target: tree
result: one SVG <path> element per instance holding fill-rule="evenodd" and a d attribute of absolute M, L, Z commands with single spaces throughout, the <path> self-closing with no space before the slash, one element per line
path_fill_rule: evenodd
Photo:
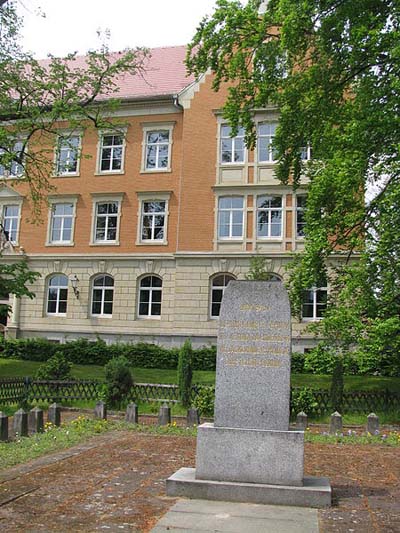
<path fill-rule="evenodd" d="M 399 246 L 400 216 L 400 155 L 399 100 L 400 48 L 400 2 L 396 0 L 365 0 L 361 3 L 350 0 L 271 0 L 267 3 L 251 0 L 245 5 L 237 0 L 219 0 L 214 14 L 201 22 L 189 48 L 187 63 L 189 71 L 199 74 L 210 69 L 215 75 L 213 85 L 217 91 L 224 82 L 230 85 L 224 113 L 235 132 L 240 124 L 245 128 L 247 147 L 255 147 L 257 134 L 253 110 L 273 105 L 280 110 L 280 118 L 274 142 L 278 157 L 276 176 L 283 183 L 292 183 L 296 190 L 303 175 L 309 177 L 305 234 L 305 250 L 292 265 L 290 287 L 292 303 L 296 311 L 300 312 L 302 291 L 328 276 L 335 287 L 328 302 L 334 313 L 353 317 L 359 337 L 365 337 L 372 320 L 389 320 L 400 313 L 400 251 Z M 328 271 L 329 257 L 342 256 L 341 267 Z M 312 149 L 312 161 L 303 160 L 305 146 Z M 365 202 L 365 194 L 372 186 L 376 188 L 375 194 Z M 335 329 L 339 343 L 341 330 Z"/>
<path fill-rule="evenodd" d="M 191 341 L 187 339 L 179 351 L 178 365 L 177 372 L 177 377 L 179 394 L 183 407 L 189 407 L 191 402 L 191 397 L 192 373 L 192 365 L 193 353 Z"/>
<path fill-rule="evenodd" d="M 61 123 L 69 128 L 112 127 L 112 123 L 105 116 L 117 106 L 118 77 L 127 73 L 134 74 L 142 72 L 147 50 L 139 48 L 113 54 L 104 45 L 99 51 L 91 51 L 84 59 L 72 54 L 62 59 L 49 56 L 45 61 L 38 61 L 21 49 L 18 42 L 22 22 L 17 18 L 14 2 L 0 0 L 0 177 L 16 178 L 7 182 L 17 187 L 22 183 L 28 183 L 32 222 L 40 219 L 41 208 L 48 192 L 54 188 L 51 182 L 54 144 L 57 137 L 57 126 Z M 37 278 L 37 274 L 30 272 L 25 262 L 0 265 L 0 291 L 2 295 L 11 293 L 19 296 L 35 296 L 26 286 Z M 0 315 L 9 314 L 9 306 L 0 306 Z M 6 237 L 1 226 L 0 242 Z"/>
<path fill-rule="evenodd" d="M 33 218 L 40 216 L 41 202 L 53 187 L 50 180 L 52 174 L 54 142 L 57 138 L 57 128 L 60 124 L 67 125 L 69 129 L 95 127 L 112 127 L 114 123 L 106 116 L 117 107 L 118 80 L 126 73 L 135 74 L 143 72 L 147 51 L 141 48 L 128 49 L 121 53 L 110 53 L 105 45 L 96 51 L 91 51 L 83 58 L 73 53 L 64 58 L 49 57 L 43 61 L 38 61 L 22 50 L 18 43 L 21 24 L 16 14 L 14 3 L 10 1 L 0 4 L 0 167 L 12 176 L 18 176 L 18 183 L 27 182 L 29 186 Z"/>

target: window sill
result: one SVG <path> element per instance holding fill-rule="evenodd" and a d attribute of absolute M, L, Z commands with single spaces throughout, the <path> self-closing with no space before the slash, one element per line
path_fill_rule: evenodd
<path fill-rule="evenodd" d="M 148 174 L 167 173 L 171 173 L 172 171 L 171 167 L 163 169 L 162 168 L 156 169 L 141 169 L 140 174 Z"/>
<path fill-rule="evenodd" d="M 48 318 L 66 318 L 67 316 L 67 314 L 55 313 L 47 313 L 45 316 Z"/>
<path fill-rule="evenodd" d="M 111 315 L 90 315 L 90 318 L 95 319 L 108 319 L 108 320 L 113 318 L 113 316 Z"/>
<path fill-rule="evenodd" d="M 46 242 L 45 245 L 47 247 L 72 247 L 75 245 L 74 242 L 66 243 L 68 242 Z"/>
<path fill-rule="evenodd" d="M 123 175 L 125 174 L 125 170 L 117 170 L 115 171 L 111 170 L 109 171 L 95 172 L 94 175 L 97 176 L 101 176 L 118 175 Z"/>
<path fill-rule="evenodd" d="M 135 244 L 137 246 L 166 246 L 168 245 L 168 241 L 152 241 L 148 240 L 150 241 L 136 241 Z"/>
<path fill-rule="evenodd" d="M 282 237 L 257 237 L 257 242 L 270 242 L 281 243 L 283 239 Z"/>
<path fill-rule="evenodd" d="M 233 238 L 223 238 L 219 237 L 217 241 L 219 243 L 227 243 L 231 242 L 238 243 L 243 243 L 244 241 L 243 237 Z"/>
<path fill-rule="evenodd" d="M 239 162 L 237 163 L 219 163 L 219 166 L 222 168 L 244 168 L 246 164 L 245 162 Z"/>
<path fill-rule="evenodd" d="M 323 317 L 316 317 L 314 318 L 302 318 L 301 321 L 304 322 L 317 322 L 323 320 Z"/>
<path fill-rule="evenodd" d="M 80 173 L 72 173 L 70 174 L 54 174 L 50 177 L 54 179 L 65 178 L 76 178 L 80 177 Z"/>
<path fill-rule="evenodd" d="M 91 246 L 118 246 L 120 245 L 119 241 L 103 241 L 101 242 L 92 242 L 88 245 Z"/>
<path fill-rule="evenodd" d="M 140 320 L 160 320 L 161 318 L 161 316 L 138 316 L 137 319 Z"/>

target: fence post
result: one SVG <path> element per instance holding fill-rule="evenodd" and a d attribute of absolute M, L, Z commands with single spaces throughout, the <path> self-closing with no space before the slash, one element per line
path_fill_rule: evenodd
<path fill-rule="evenodd" d="M 200 418 L 198 409 L 192 407 L 188 409 L 187 414 L 187 427 L 192 427 L 200 424 Z"/>
<path fill-rule="evenodd" d="M 4 413 L 0 411 L 0 441 L 7 441 L 8 439 L 8 416 L 4 414 Z"/>
<path fill-rule="evenodd" d="M 36 407 L 34 407 L 29 413 L 28 422 L 29 420 L 29 429 L 34 433 L 39 433 L 43 432 L 44 426 L 44 421 L 43 412 L 40 408 Z"/>
<path fill-rule="evenodd" d="M 171 409 L 166 403 L 160 407 L 159 412 L 158 421 L 158 425 L 161 426 L 167 425 L 171 423 Z"/>
<path fill-rule="evenodd" d="M 138 424 L 138 406 L 134 403 L 129 403 L 126 410 L 125 421 L 128 423 Z"/>
<path fill-rule="evenodd" d="M 106 404 L 102 401 L 98 401 L 95 406 L 94 413 L 94 417 L 106 420 L 107 418 L 107 408 Z"/>
<path fill-rule="evenodd" d="M 296 429 L 297 429 L 301 431 L 307 430 L 306 429 L 308 425 L 308 418 L 306 413 L 302 411 L 301 412 L 297 414 L 296 421 Z"/>
<path fill-rule="evenodd" d="M 61 424 L 61 406 L 56 403 L 54 403 L 48 407 L 48 422 L 49 422 L 56 426 L 60 426 Z"/>
<path fill-rule="evenodd" d="M 336 411 L 331 415 L 330 422 L 330 434 L 335 434 L 339 432 L 342 432 L 343 427 L 341 414 Z"/>
<path fill-rule="evenodd" d="M 367 418 L 367 432 L 371 434 L 371 435 L 375 435 L 379 433 L 379 420 L 378 416 L 374 413 L 370 413 Z"/>
<path fill-rule="evenodd" d="M 24 377 L 24 387 L 23 396 L 24 397 L 20 398 L 20 403 L 25 406 L 28 404 L 29 400 L 29 395 L 31 383 L 31 378 L 29 377 Z"/>
<path fill-rule="evenodd" d="M 14 413 L 13 420 L 13 422 L 14 432 L 19 435 L 17 436 L 24 437 L 28 436 L 28 416 L 26 412 L 22 409 L 19 409 L 18 411 Z"/>

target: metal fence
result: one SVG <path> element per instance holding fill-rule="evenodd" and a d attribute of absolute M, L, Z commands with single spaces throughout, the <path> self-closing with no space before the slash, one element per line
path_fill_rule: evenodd
<path fill-rule="evenodd" d="M 47 381 L 28 378 L 9 378 L 0 380 L 0 405 L 11 404 L 17 404 L 23 402 L 51 402 L 70 403 L 77 400 L 87 401 L 98 399 L 104 382 L 96 380 Z M 373 411 L 384 412 L 396 410 L 400 410 L 400 394 L 385 389 L 384 391 L 363 391 L 343 392 L 343 413 L 368 413 Z M 131 389 L 128 400 L 139 402 L 160 402 L 175 403 L 179 401 L 178 389 L 177 385 L 161 384 L 135 383 Z M 317 405 L 313 410 L 313 415 L 323 415 L 332 413 L 329 390 L 313 390 L 315 401 Z M 192 399 L 196 396 L 200 387 L 199 385 L 192 385 Z M 292 388 L 293 392 L 300 388 Z"/>

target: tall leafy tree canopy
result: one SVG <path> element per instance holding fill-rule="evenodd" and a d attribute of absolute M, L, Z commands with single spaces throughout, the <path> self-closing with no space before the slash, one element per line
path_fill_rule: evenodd
<path fill-rule="evenodd" d="M 29 185 L 29 199 L 32 211 L 31 220 L 37 220 L 40 216 L 41 206 L 49 191 L 54 188 L 50 178 L 53 173 L 53 156 L 57 135 L 57 126 L 62 122 L 70 128 L 111 127 L 110 112 L 117 106 L 118 78 L 127 73 L 134 74 L 143 72 L 147 51 L 139 48 L 111 54 L 105 45 L 99 51 L 90 51 L 84 59 L 72 54 L 65 58 L 48 57 L 45 61 L 38 61 L 22 49 L 19 43 L 21 22 L 17 15 L 14 1 L 0 0 L 0 176 L 4 183 L 13 166 L 21 169 L 20 176 L 14 180 L 6 180 L 12 186 L 25 182 Z M 34 297 L 27 286 L 38 276 L 29 271 L 25 262 L 3 261 L 0 265 L 0 287 L 1 295 L 12 293 L 18 296 Z M 0 306 L 0 314 L 6 313 L 8 308 Z M 3 234 L 0 239 L 0 243 L 5 240 Z"/>
<path fill-rule="evenodd" d="M 0 165 L 6 169 L 14 163 L 21 165 L 23 169 L 20 181 L 28 181 L 34 214 L 39 215 L 40 202 L 52 186 L 49 178 L 53 172 L 52 166 L 53 162 L 52 155 L 57 133 L 57 126 L 62 121 L 72 128 L 102 127 L 111 126 L 111 121 L 105 117 L 117 106 L 118 82 L 125 73 L 134 74 L 143 72 L 147 53 L 146 49 L 139 48 L 126 50 L 120 53 L 110 53 L 105 45 L 95 51 L 89 51 L 85 58 L 79 57 L 73 53 L 64 58 L 49 57 L 43 61 L 36 60 L 19 46 L 19 35 L 21 23 L 17 16 L 14 3 L 9 1 L 0 5 Z"/>
<path fill-rule="evenodd" d="M 201 22 L 190 46 L 187 58 L 188 69 L 198 75 L 210 70 L 215 74 L 214 90 L 226 82 L 230 85 L 228 98 L 224 107 L 225 118 L 236 128 L 240 124 L 245 127 L 247 147 L 254 147 L 256 140 L 254 110 L 276 105 L 280 112 L 280 120 L 274 143 L 280 158 L 275 172 L 278 179 L 297 188 L 303 175 L 309 178 L 306 218 L 306 250 L 294 261 L 290 283 L 294 307 L 299 311 L 302 289 L 317 284 L 326 273 L 328 257 L 340 253 L 345 260 L 336 272 L 332 300 L 335 304 L 336 334 L 345 315 L 351 315 L 354 321 L 345 320 L 348 336 L 354 340 L 368 321 L 400 316 L 400 250 L 399 245 L 400 209 L 400 2 L 396 0 L 280 0 L 259 1 L 218 0 L 215 12 Z M 302 148 L 308 145 L 312 147 L 312 160 L 308 163 L 301 158 Z M 353 268 L 348 261 L 352 254 L 361 259 Z"/>

